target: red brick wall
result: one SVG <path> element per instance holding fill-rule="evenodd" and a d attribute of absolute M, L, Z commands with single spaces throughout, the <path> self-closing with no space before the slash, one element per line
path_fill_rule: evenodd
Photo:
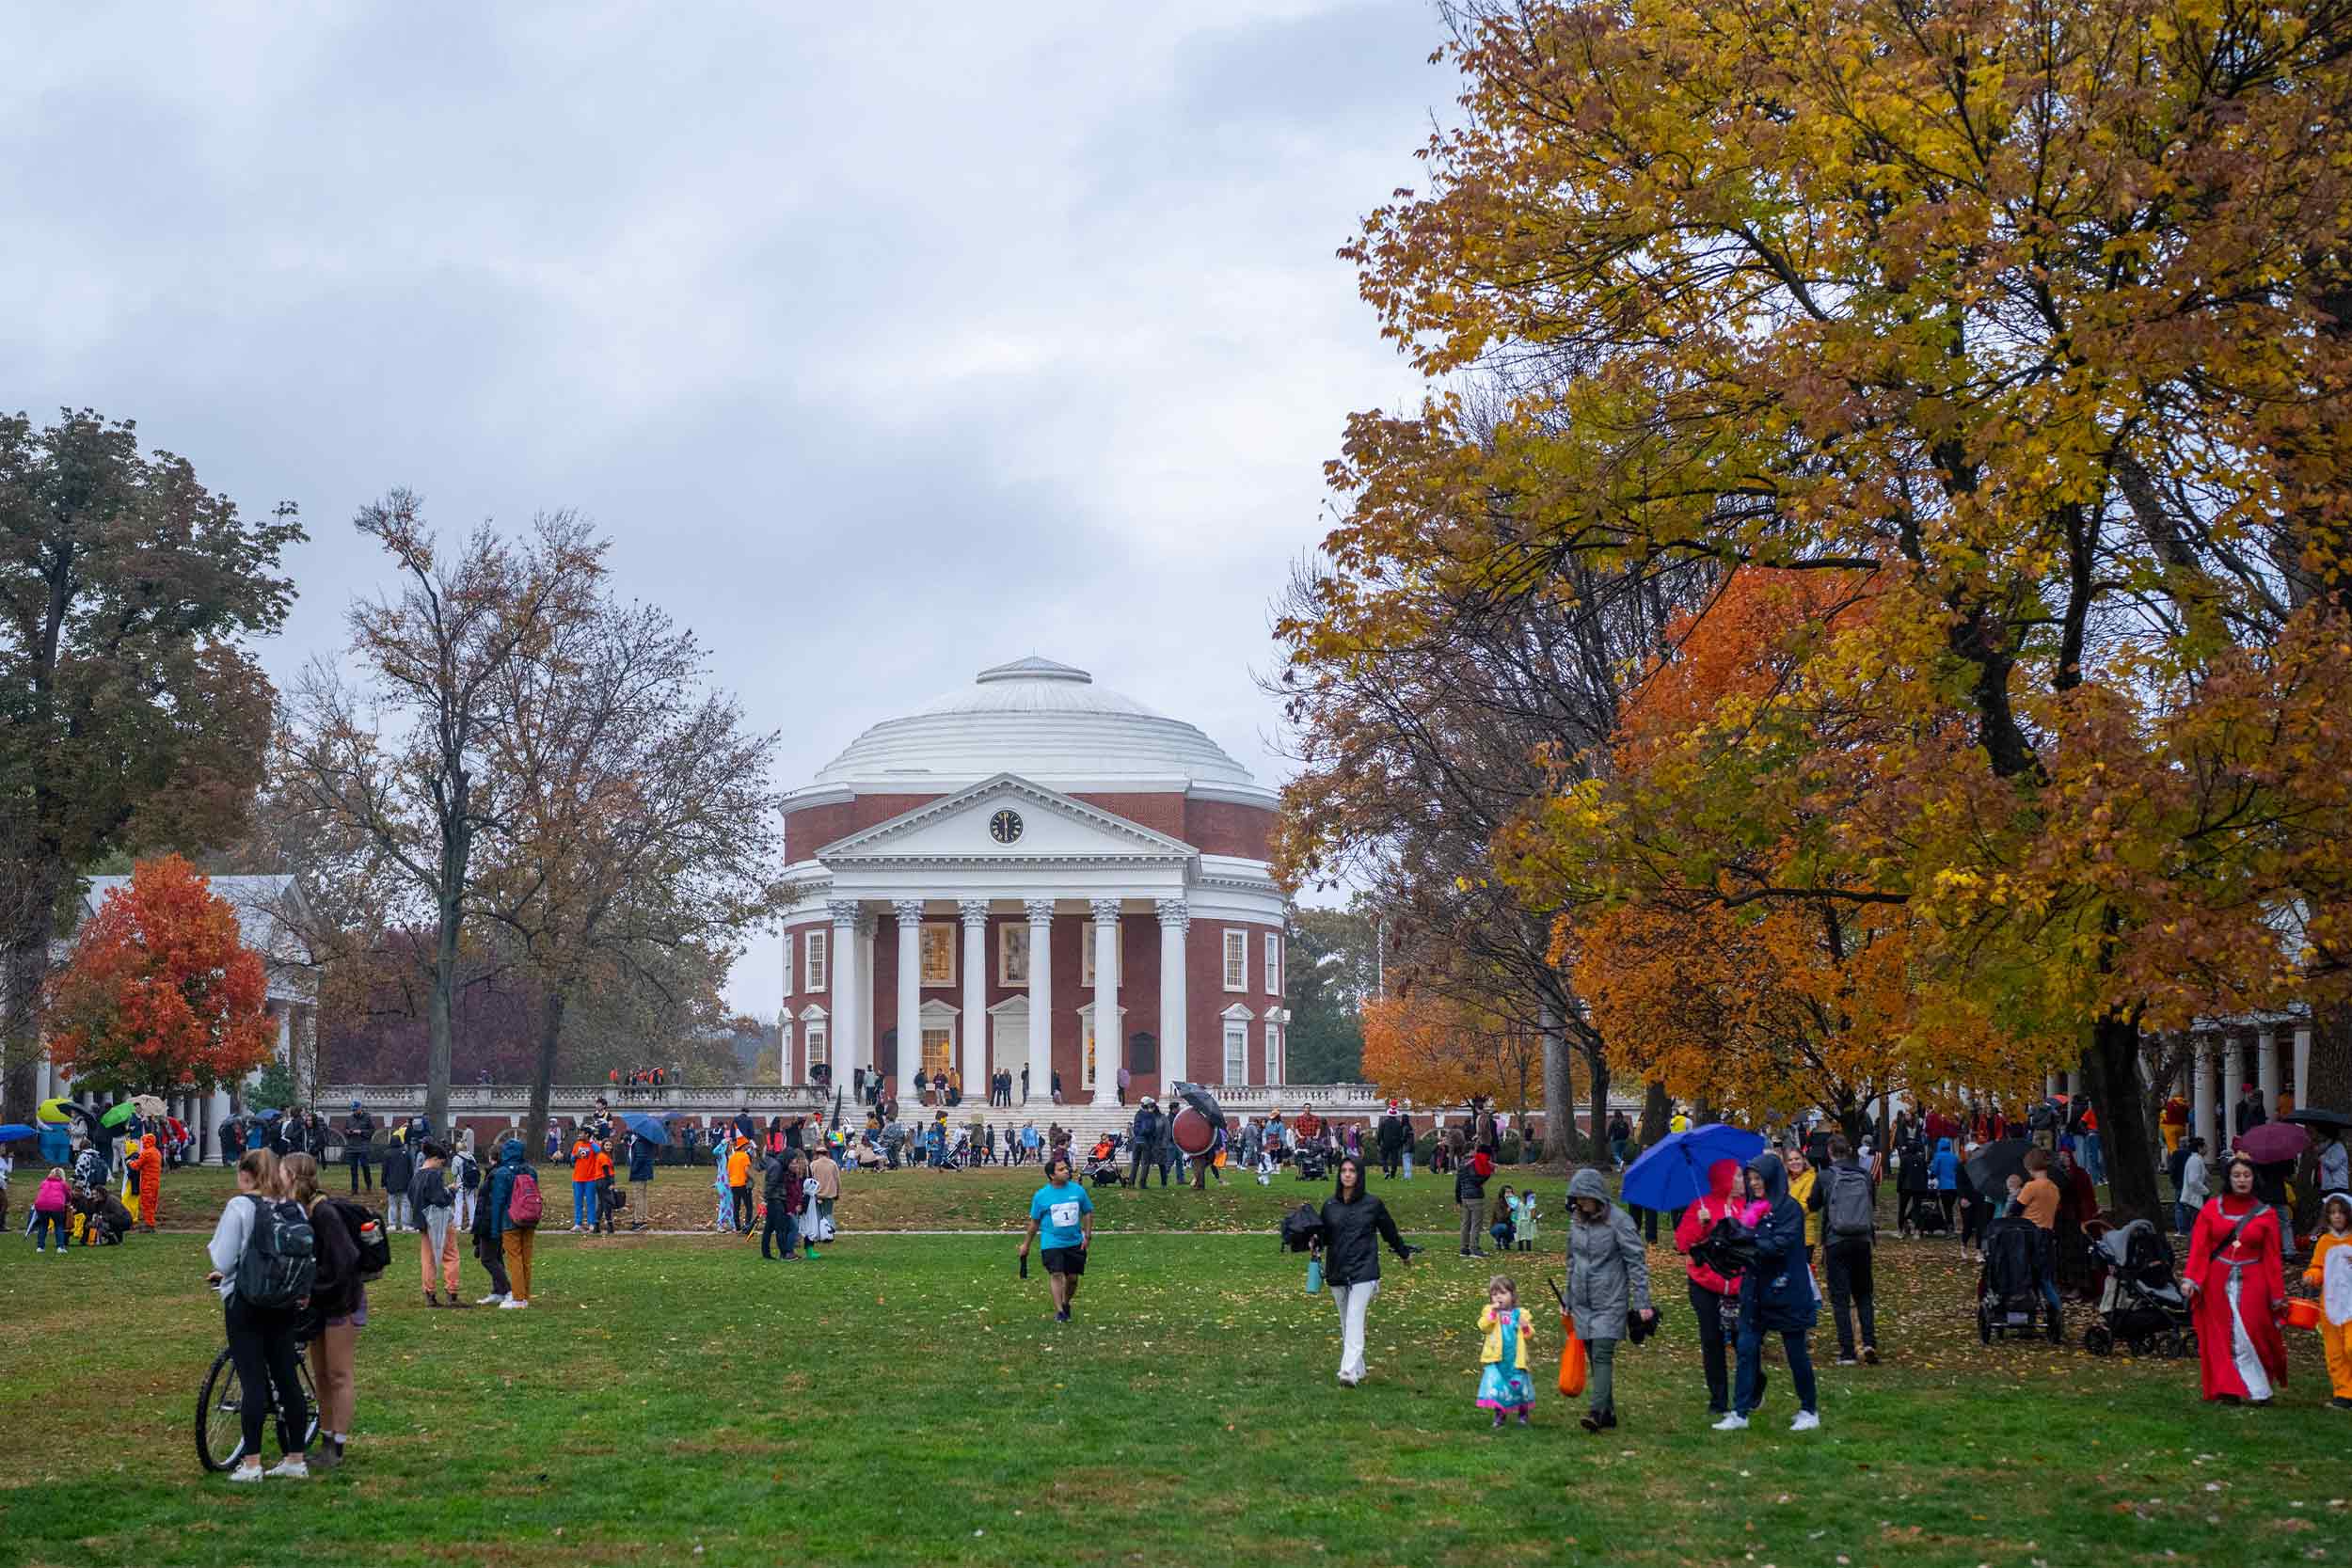
<path fill-rule="evenodd" d="M 1269 837 L 1274 814 L 1263 808 L 1216 800 L 1185 800 L 1184 826 L 1173 833 L 1206 853 L 1265 860 L 1269 857 Z"/>

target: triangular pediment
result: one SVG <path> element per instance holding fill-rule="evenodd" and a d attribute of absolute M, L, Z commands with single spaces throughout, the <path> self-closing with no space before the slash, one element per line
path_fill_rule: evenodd
<path fill-rule="evenodd" d="M 1184 842 L 1009 773 L 1004 773 L 824 846 L 815 857 L 828 866 L 872 865 L 902 861 L 1030 863 L 1062 861 L 1193 862 L 1199 853 Z M 1000 824 L 999 813 L 1011 814 Z"/>

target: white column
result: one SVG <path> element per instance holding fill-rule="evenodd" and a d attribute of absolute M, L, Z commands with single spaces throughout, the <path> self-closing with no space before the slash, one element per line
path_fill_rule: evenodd
<path fill-rule="evenodd" d="M 2209 1158 L 2217 1156 L 2220 1147 L 2216 1121 L 2216 1102 L 2214 1085 L 2214 1067 L 2211 1035 L 2199 1033 L 2193 1036 L 2193 1069 L 2192 1130 L 2194 1136 L 2204 1138 Z"/>
<path fill-rule="evenodd" d="M 231 1097 L 226 1086 L 214 1089 L 210 1097 L 203 1161 L 207 1163 L 217 1162 L 220 1157 L 218 1135 L 220 1129 L 229 1119 L 231 1114 Z"/>
<path fill-rule="evenodd" d="M 988 900 L 961 900 L 958 907 L 961 928 L 961 1052 L 963 1095 L 981 1094 L 981 1105 L 986 1105 L 988 1085 L 987 943 Z"/>
<path fill-rule="evenodd" d="M 2296 1110 L 2312 1108 L 2309 1094 L 2310 1059 L 2312 1035 L 2312 1028 L 2307 1025 L 2296 1027 L 2294 1034 L 2294 1093 Z"/>
<path fill-rule="evenodd" d="M 794 1048 L 794 1024 L 789 1012 L 779 1015 L 779 1086 L 789 1088 L 793 1081 L 790 1065 Z"/>
<path fill-rule="evenodd" d="M 2225 1034 L 2224 1069 L 2219 1097 L 2222 1140 L 2228 1141 L 2234 1137 L 2235 1106 L 2242 1096 L 2244 1074 L 2243 1045 L 2234 1031 Z M 2209 1145 L 2209 1153 L 2217 1152 L 2221 1144 Z"/>
<path fill-rule="evenodd" d="M 1177 1081 L 1189 1079 L 1187 1046 L 1187 936 L 1189 920 L 1188 904 L 1182 898 L 1158 900 L 1155 905 L 1160 926 L 1160 1078 L 1163 1097 Z"/>
<path fill-rule="evenodd" d="M 2259 1028 L 2257 1036 L 2256 1070 L 2265 1116 L 2275 1116 L 2280 1087 L 2280 1068 L 2275 1027 L 2265 1024 Z"/>
<path fill-rule="evenodd" d="M 894 901 L 893 911 L 897 925 L 898 1084 L 899 1100 L 908 1107 L 921 1103 L 914 1080 L 920 1065 L 919 933 L 924 903 L 919 899 Z"/>
<path fill-rule="evenodd" d="M 1025 910 L 1030 931 L 1028 1000 L 1029 1006 L 1028 1094 L 1044 1101 L 1050 1094 L 1052 1014 L 1051 945 L 1055 901 L 1048 899 L 1026 900 Z"/>
<path fill-rule="evenodd" d="M 830 1050 L 841 1081 L 849 1084 L 859 1068 L 871 1069 L 871 1061 L 860 1054 L 857 1018 L 859 1009 L 857 980 L 857 923 L 861 909 L 855 900 L 828 900 L 828 912 L 832 921 L 828 956 L 831 986 Z"/>
<path fill-rule="evenodd" d="M 1093 1103 L 1098 1106 L 1117 1106 L 1117 1071 L 1124 1054 L 1118 1004 L 1121 902 L 1117 898 L 1091 900 L 1094 927 L 1095 977 L 1094 1006 L 1096 1050 Z"/>
<path fill-rule="evenodd" d="M 2045 1073 L 2045 1097 L 2056 1097 L 2060 1091 L 2060 1077 L 2058 1073 L 2053 1071 Z"/>
<path fill-rule="evenodd" d="M 856 927 L 857 982 L 861 1000 L 857 1021 L 860 1036 L 861 1059 L 870 1065 L 878 1061 L 878 1045 L 875 948 L 879 919 L 873 911 L 861 909 Z"/>

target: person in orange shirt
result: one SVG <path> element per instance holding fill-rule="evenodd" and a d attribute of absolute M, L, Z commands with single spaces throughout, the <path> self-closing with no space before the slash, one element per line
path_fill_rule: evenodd
<path fill-rule="evenodd" d="M 2056 1254 L 2056 1229 L 2060 1193 L 2047 1174 L 2051 1161 L 2048 1152 L 2038 1148 L 2027 1150 L 2024 1160 L 2027 1179 L 2015 1197 L 2015 1209 L 2036 1226 L 2041 1243 L 2037 1256 L 2037 1285 L 2045 1301 L 2048 1313 L 2048 1336 L 2053 1344 L 2063 1340 L 2062 1307 L 2057 1282 Z"/>
<path fill-rule="evenodd" d="M 751 1194 L 751 1178 L 752 1159 L 749 1140 L 738 1134 L 727 1159 L 728 1182 L 732 1191 L 735 1226 L 739 1234 L 750 1234 L 753 1211 Z"/>
<path fill-rule="evenodd" d="M 596 1186 L 598 1149 L 584 1129 L 577 1134 L 571 1152 L 575 1212 L 572 1231 L 595 1230 L 598 1220 Z"/>
<path fill-rule="evenodd" d="M 595 1162 L 595 1196 L 598 1219 L 591 1229 L 599 1229 L 608 1234 L 616 1233 L 613 1198 L 613 1181 L 615 1167 L 611 1151 L 611 1139 L 598 1141 Z"/>

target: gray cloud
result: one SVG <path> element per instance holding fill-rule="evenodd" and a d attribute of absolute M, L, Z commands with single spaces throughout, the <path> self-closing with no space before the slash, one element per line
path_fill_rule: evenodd
<path fill-rule="evenodd" d="M 1417 395 L 1333 254 L 1361 211 L 1419 173 L 1411 155 L 1454 87 L 1424 62 L 1439 26 L 1425 2 L 1178 0 L 1115 7 L 899 5 L 863 15 L 770 6 L 376 6 L 302 14 L 272 8 L 17 8 L 0 19 L 0 50 L 25 72 L 0 117 L 13 157 L 0 167 L 1 404 L 38 412 L 80 404 L 130 418 L 252 511 L 296 500 L 314 537 L 292 561 L 304 598 L 266 662 L 281 676 L 341 639 L 343 606 L 379 572 L 347 526 L 353 508 L 395 483 L 419 489 L 446 527 L 576 505 L 612 534 L 618 584 L 696 626 L 755 723 L 784 731 L 786 783 L 801 781 L 864 727 L 1015 655 L 1040 650 L 1199 724 L 1268 779 L 1265 609 L 1286 568 L 1326 528 L 1321 471 L 1345 412 Z M 773 944 L 760 943 L 737 972 L 738 1003 L 765 1011 L 775 990 Z"/>

